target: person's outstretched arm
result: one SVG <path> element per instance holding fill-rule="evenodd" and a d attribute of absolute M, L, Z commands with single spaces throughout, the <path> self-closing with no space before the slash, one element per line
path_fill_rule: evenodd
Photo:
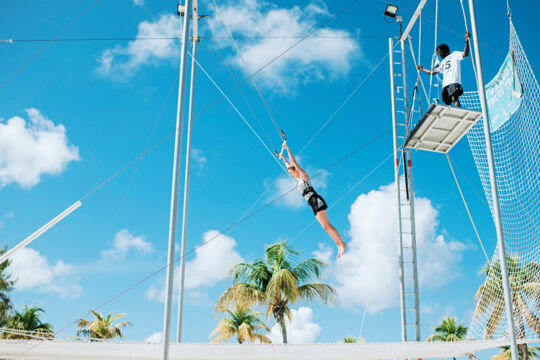
<path fill-rule="evenodd" d="M 425 72 L 426 74 L 433 75 L 437 73 L 438 73 L 438 71 L 437 69 L 431 70 L 426 69 L 421 66 L 422 65 L 417 65 L 417 70 Z"/>
<path fill-rule="evenodd" d="M 289 160 L 290 162 L 298 171 L 303 180 L 308 181 L 309 177 L 307 173 L 300 167 L 290 149 L 286 143 L 287 142 L 283 142 L 282 147 L 285 148 L 288 154 Z"/>
<path fill-rule="evenodd" d="M 465 48 L 463 52 L 463 58 L 465 58 L 469 55 L 470 41 L 470 36 L 471 36 L 469 32 L 466 32 L 465 37 L 466 41 Z"/>

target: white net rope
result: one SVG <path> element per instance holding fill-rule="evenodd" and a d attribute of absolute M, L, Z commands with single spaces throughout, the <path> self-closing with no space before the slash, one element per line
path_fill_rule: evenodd
<path fill-rule="evenodd" d="M 499 73 L 487 86 L 487 98 L 490 118 L 491 132 L 498 189 L 513 306 L 513 313 L 517 339 L 536 339 L 540 338 L 540 181 L 540 88 L 524 52 L 513 25 L 510 20 L 510 48 L 509 53 Z M 486 278 L 477 295 L 477 304 L 468 337 L 478 339 L 502 338 L 508 335 L 500 268 L 500 259 L 496 248 L 490 265 L 486 265 Z M 482 118 L 468 133 L 469 142 L 490 208 L 493 214 L 493 208 Z M 466 92 L 461 98 L 462 107 L 480 111 L 480 104 L 477 92 Z"/>
<path fill-rule="evenodd" d="M 169 354 L 169 360 L 329 360 L 348 360 L 353 359 L 360 360 L 385 359 L 463 357 L 475 352 L 496 348 L 509 344 L 503 339 L 497 340 L 442 342 L 364 343 L 354 344 L 333 343 L 327 344 L 182 344 L 175 343 L 170 345 Z M 0 359 L 35 360 L 59 360 L 63 359 L 94 360 L 151 360 L 160 359 L 162 354 L 162 344 L 154 343 L 124 342 L 48 341 L 24 340 L 0 340 Z"/>

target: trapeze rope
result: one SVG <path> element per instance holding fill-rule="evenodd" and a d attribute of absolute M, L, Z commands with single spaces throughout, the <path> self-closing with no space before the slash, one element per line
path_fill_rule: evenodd
<path fill-rule="evenodd" d="M 257 115 L 254 110 L 252 106 L 241 87 L 239 87 L 240 94 L 241 94 L 251 113 L 256 120 L 264 134 L 269 144 L 273 144 L 268 133 Z M 238 85 L 238 81 L 236 77 L 233 72 L 227 64 L 221 50 L 217 47 L 217 52 L 221 58 L 221 62 L 225 67 L 236 85 Z"/>
<path fill-rule="evenodd" d="M 472 225 L 478 240 L 486 259 L 489 265 L 490 261 L 480 237 L 476 226 L 472 216 L 469 209 L 468 205 L 461 189 L 461 187 L 455 173 L 448 153 L 446 153 L 446 157 L 452 173 L 454 179 L 459 191 L 462 200 L 467 212 L 470 221 Z"/>
<path fill-rule="evenodd" d="M 275 157 L 273 152 L 266 144 L 261 138 L 255 130 L 229 98 L 209 74 L 196 59 L 192 56 L 190 52 L 187 52 L 195 63 L 207 77 L 229 103 L 244 122 L 252 132 L 263 145 L 270 155 L 278 164 L 283 171 L 288 174 L 287 170 L 286 170 L 281 162 Z"/>
<path fill-rule="evenodd" d="M 251 80 L 256 89 L 257 92 L 262 101 L 267 112 L 270 118 L 279 137 L 281 138 L 281 134 L 280 130 L 281 128 L 274 117 L 265 98 L 264 97 L 257 83 L 253 77 Z M 229 29 L 223 20 L 217 14 L 218 4 L 217 6 L 216 0 L 212 0 L 215 7 L 214 13 L 225 29 L 238 55 L 244 64 L 247 65 L 247 63 L 241 53 L 240 50 Z"/>

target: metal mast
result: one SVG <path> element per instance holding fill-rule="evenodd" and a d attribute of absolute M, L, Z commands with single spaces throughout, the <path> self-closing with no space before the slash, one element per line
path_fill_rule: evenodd
<path fill-rule="evenodd" d="M 493 216 L 496 229 L 497 240 L 501 269 L 501 273 L 506 313 L 508 324 L 508 336 L 510 341 L 512 360 L 518 360 L 516 336 L 513 317 L 512 300 L 508 276 L 504 239 L 500 211 L 497 182 L 496 177 L 491 139 L 491 132 L 490 128 L 482 66 L 480 54 L 479 42 L 474 4 L 474 0 L 469 0 L 469 7 L 471 22 L 471 29 L 473 37 L 475 57 L 477 70 L 477 81 L 478 93 L 481 105 L 486 145 L 486 152 L 489 170 L 493 207 Z"/>
<path fill-rule="evenodd" d="M 410 114 L 407 90 L 407 81 L 405 45 L 407 38 L 400 37 L 400 50 L 394 50 L 394 40 L 389 37 L 389 48 L 393 135 L 395 184 L 396 188 L 396 210 L 400 290 L 401 319 L 402 331 L 402 341 L 421 340 L 417 262 L 413 187 L 412 182 L 412 163 L 409 150 L 403 151 L 403 144 L 410 130 Z M 395 61 L 394 53 L 401 54 L 401 61 Z M 396 81 L 400 79 L 401 85 L 396 85 Z M 396 114 L 400 113 L 399 120 Z"/>
<path fill-rule="evenodd" d="M 184 16 L 181 50 L 177 113 L 174 156 L 170 212 L 167 265 L 166 286 L 166 295 L 164 311 L 163 342 L 162 360 L 168 360 L 169 350 L 170 326 L 174 275 L 175 251 L 176 229 L 178 201 L 178 191 L 179 183 L 178 179 L 181 154 L 181 147 L 183 115 L 184 111 L 186 57 L 190 16 Z M 185 0 L 184 14 L 189 14 L 189 10 L 191 5 L 191 0 Z M 181 15 L 181 7 L 179 4 L 178 9 L 178 15 Z"/>
<path fill-rule="evenodd" d="M 193 0 L 192 18 L 193 22 L 192 55 L 189 105 L 188 116 L 188 124 L 186 147 L 186 157 L 185 170 L 184 189 L 183 212 L 182 226 L 181 249 L 179 284 L 178 314 L 177 327 L 177 342 L 181 343 L 182 339 L 183 304 L 184 298 L 185 263 L 185 254 L 188 219 L 188 210 L 189 194 L 190 176 L 191 148 L 193 111 L 195 84 L 197 46 L 199 41 L 198 32 L 198 22 L 199 18 L 198 11 L 198 0 Z"/>

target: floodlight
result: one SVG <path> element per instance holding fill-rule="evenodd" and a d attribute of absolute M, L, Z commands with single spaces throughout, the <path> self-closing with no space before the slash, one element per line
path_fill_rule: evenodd
<path fill-rule="evenodd" d="M 398 10 L 398 7 L 394 5 L 390 4 L 388 4 L 385 10 L 384 15 L 388 17 L 395 18 Z"/>
<path fill-rule="evenodd" d="M 185 6 L 180 4 L 178 4 L 177 7 L 177 14 L 178 16 L 182 16 L 183 17 L 185 13 Z"/>

